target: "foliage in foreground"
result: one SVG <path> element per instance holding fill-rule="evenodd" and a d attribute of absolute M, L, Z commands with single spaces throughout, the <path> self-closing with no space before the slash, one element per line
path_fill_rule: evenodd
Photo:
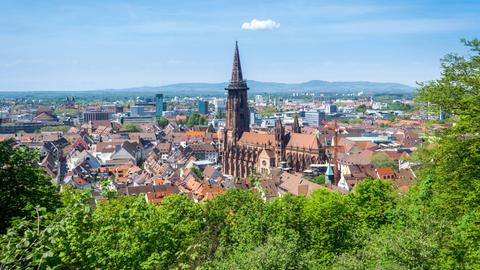
<path fill-rule="evenodd" d="M 9 140 L 0 143 L 0 233 L 4 233 L 14 218 L 21 218 L 35 214 L 35 206 L 40 205 L 48 210 L 52 210 L 59 204 L 56 188 L 43 173 L 39 167 L 32 166 L 38 161 L 38 152 L 14 147 L 14 142 Z"/>
<path fill-rule="evenodd" d="M 159 207 L 146 203 L 143 197 L 117 197 L 105 202 L 99 203 L 95 209 L 91 208 L 89 192 L 66 189 L 61 193 L 63 206 L 51 213 L 38 208 L 34 218 L 23 220 L 11 227 L 0 240 L 2 250 L 0 261 L 3 267 L 48 267 L 90 269 L 94 268 L 109 269 L 165 269 L 169 268 L 186 269 L 194 268 L 215 269 L 300 269 L 315 268 L 330 265 L 338 254 L 354 247 L 355 240 L 365 236 L 362 230 L 356 231 L 354 227 L 369 227 L 365 220 L 354 218 L 357 214 L 350 209 L 362 210 L 362 215 L 380 217 L 386 214 L 385 209 L 393 208 L 397 196 L 390 183 L 379 180 L 367 180 L 365 189 L 346 196 L 325 190 L 318 191 L 309 198 L 286 196 L 267 202 L 262 200 L 260 194 L 252 191 L 232 190 L 204 204 L 196 204 L 184 195 L 171 196 Z M 373 209 L 366 205 L 376 205 L 380 211 Z M 390 194 L 386 198 L 383 192 Z"/>

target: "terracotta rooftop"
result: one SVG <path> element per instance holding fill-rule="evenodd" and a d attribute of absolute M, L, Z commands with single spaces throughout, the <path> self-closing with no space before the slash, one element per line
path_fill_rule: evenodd
<path fill-rule="evenodd" d="M 381 167 L 383 168 L 379 168 L 378 167 L 377 172 L 381 179 L 382 178 L 384 177 L 382 176 L 390 176 L 395 174 L 395 172 L 392 168 L 388 167 Z"/>
<path fill-rule="evenodd" d="M 273 134 L 269 134 L 250 132 L 244 132 L 241 137 L 239 141 L 239 142 L 244 144 L 259 145 L 273 145 L 275 142 L 275 138 Z"/>
<path fill-rule="evenodd" d="M 188 137 L 204 137 L 205 135 L 205 131 L 195 131 L 192 130 L 188 131 L 184 134 Z"/>
<path fill-rule="evenodd" d="M 309 134 L 291 133 L 290 135 L 290 139 L 288 143 L 287 148 L 290 147 L 296 148 L 311 149 L 316 150 L 321 148 L 321 145 L 316 135 Z"/>
<path fill-rule="evenodd" d="M 165 198 L 167 196 L 179 193 L 180 191 L 177 186 L 169 185 L 156 185 L 154 191 L 147 192 L 145 195 L 145 200 L 150 203 L 156 204 L 160 204 Z"/>

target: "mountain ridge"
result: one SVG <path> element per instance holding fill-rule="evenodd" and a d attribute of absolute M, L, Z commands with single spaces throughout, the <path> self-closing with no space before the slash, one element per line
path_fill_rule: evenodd
<path fill-rule="evenodd" d="M 382 82 L 356 81 L 338 81 L 333 82 L 320 80 L 314 80 L 298 83 L 289 83 L 267 82 L 248 80 L 246 84 L 250 87 L 250 92 L 257 93 L 270 92 L 268 93 L 291 92 L 319 92 L 332 93 L 336 92 L 341 93 L 363 91 L 369 93 L 412 93 L 415 88 L 407 85 L 398 83 Z M 147 91 L 157 91 L 183 93 L 191 93 L 193 91 L 200 91 L 222 93 L 229 82 L 222 82 L 220 83 L 178 83 L 161 86 L 148 86 L 127 88 L 116 90 L 136 91 L 140 90 Z"/>
<path fill-rule="evenodd" d="M 366 93 L 385 93 L 408 94 L 413 92 L 415 88 L 401 83 L 383 82 L 357 81 L 335 81 L 313 80 L 297 83 L 264 82 L 253 80 L 246 80 L 251 93 L 276 93 L 309 92 L 338 93 L 347 93 L 363 91 Z M 162 92 L 168 94 L 175 94 L 190 95 L 196 92 L 200 94 L 219 94 L 224 92 L 228 82 L 211 83 L 199 82 L 192 82 L 190 83 L 177 83 L 160 86 L 145 86 L 121 88 L 92 89 L 88 90 L 29 90 L 18 91 L 14 90 L 6 91 L 0 91 L 0 93 L 4 93 L 51 92 L 80 92 L 84 93 L 101 92 L 109 92 L 113 91 L 120 92 L 138 92 L 142 93 L 157 92 Z"/>

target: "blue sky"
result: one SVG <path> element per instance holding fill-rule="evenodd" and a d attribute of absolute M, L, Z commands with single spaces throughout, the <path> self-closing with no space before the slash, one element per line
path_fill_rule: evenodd
<path fill-rule="evenodd" d="M 449 52 L 467 53 L 459 39 L 480 37 L 480 1 L 244 1 L 111 1 L 105 0 L 87 1 L 43 1 L 1 0 L 0 5 L 0 90 L 73 90 L 154 86 L 180 82 L 219 82 L 229 80 L 234 43 L 238 39 L 244 74 L 248 79 L 281 82 L 300 82 L 316 79 L 334 81 L 354 81 L 359 80 L 402 83 L 414 85 L 416 81 L 430 80 L 439 77 L 439 59 Z"/>

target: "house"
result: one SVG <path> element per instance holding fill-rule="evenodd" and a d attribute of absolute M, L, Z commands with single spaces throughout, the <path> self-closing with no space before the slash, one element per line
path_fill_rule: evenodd
<path fill-rule="evenodd" d="M 394 186 L 398 189 L 400 193 L 406 193 L 413 182 L 416 178 L 416 176 L 412 169 L 401 169 L 396 173 L 396 177 L 391 181 Z"/>
<path fill-rule="evenodd" d="M 303 178 L 301 174 L 294 174 L 286 172 L 282 172 L 282 173 L 276 181 L 280 183 L 279 188 L 280 193 L 289 193 L 293 195 L 300 196 L 308 196 L 312 194 L 315 190 L 319 189 L 324 188 L 324 186 L 314 183 Z"/>
<path fill-rule="evenodd" d="M 146 194 L 150 192 L 160 192 L 171 193 L 171 191 L 175 191 L 177 194 L 176 190 L 179 190 L 175 186 L 169 187 L 165 185 L 146 185 L 142 186 L 130 186 L 117 188 L 117 193 L 120 195 L 137 195 Z"/>
<path fill-rule="evenodd" d="M 142 155 L 142 151 L 141 147 L 137 142 L 123 141 L 111 141 L 113 142 L 101 143 L 97 143 L 95 149 L 95 156 L 101 160 L 104 165 L 110 165 L 122 163 L 125 161 L 134 162 L 132 163 L 137 164 L 141 161 Z"/>
<path fill-rule="evenodd" d="M 220 177 L 220 180 L 223 180 L 223 175 L 220 170 L 219 170 L 212 166 L 208 165 L 204 168 L 203 173 L 204 179 L 212 184 L 217 183 L 218 183 Z"/>
<path fill-rule="evenodd" d="M 223 187 L 218 186 L 214 186 L 210 184 L 207 182 L 202 182 L 202 183 L 199 189 L 194 193 L 195 199 L 198 202 L 203 202 L 212 199 L 218 195 L 223 193 L 224 191 Z"/>
<path fill-rule="evenodd" d="M 177 186 L 166 184 L 162 185 L 157 185 L 153 186 L 153 191 L 149 191 L 145 193 L 145 198 L 146 202 L 151 203 L 156 205 L 162 203 L 164 200 L 166 196 L 173 195 L 179 193 L 180 191 Z"/>
<path fill-rule="evenodd" d="M 72 171 L 76 168 L 82 164 L 87 163 L 88 163 L 88 167 L 93 168 L 95 169 L 100 167 L 101 165 L 100 161 L 92 154 L 88 151 L 85 150 L 80 152 L 81 151 L 75 150 L 67 159 L 67 166 L 70 171 Z"/>
<path fill-rule="evenodd" d="M 193 154 L 197 160 L 207 160 L 217 164 L 218 161 L 218 157 L 219 155 L 217 149 L 212 144 L 200 143 L 198 144 L 191 144 L 186 147 L 190 148 Z"/>
<path fill-rule="evenodd" d="M 64 180 L 65 184 L 67 184 L 75 186 L 77 189 L 84 190 L 92 187 L 93 185 L 92 183 L 82 178 L 81 176 L 75 175 L 72 173 L 68 173 L 65 178 Z"/>
<path fill-rule="evenodd" d="M 49 112 L 44 111 L 35 116 L 32 120 L 34 121 L 43 122 L 57 122 L 58 120 L 58 118 L 53 114 L 52 114 Z"/>
<path fill-rule="evenodd" d="M 389 167 L 382 167 L 376 169 L 377 177 L 377 178 L 381 179 L 390 180 L 395 178 L 395 172 L 393 168 Z"/>
<path fill-rule="evenodd" d="M 268 200 L 279 196 L 281 194 L 280 193 L 276 184 L 273 178 L 267 178 L 265 179 L 259 183 L 261 191 L 262 191 L 262 197 L 264 200 Z"/>
<path fill-rule="evenodd" d="M 171 143 L 158 143 L 154 149 L 152 150 L 157 156 L 161 161 L 166 161 L 168 158 L 172 148 Z"/>
<path fill-rule="evenodd" d="M 130 164 L 125 164 L 114 166 L 106 167 L 102 167 L 98 168 L 98 172 L 105 177 L 112 177 L 114 182 L 120 182 L 126 184 L 130 183 L 130 177 L 135 174 L 141 172 L 141 168 L 140 168 L 132 163 L 128 163 Z"/>
<path fill-rule="evenodd" d="M 41 165 L 45 174 L 51 177 L 51 178 L 55 178 L 57 174 L 57 161 L 51 153 L 47 153 L 47 154 L 42 160 L 40 165 Z"/>

